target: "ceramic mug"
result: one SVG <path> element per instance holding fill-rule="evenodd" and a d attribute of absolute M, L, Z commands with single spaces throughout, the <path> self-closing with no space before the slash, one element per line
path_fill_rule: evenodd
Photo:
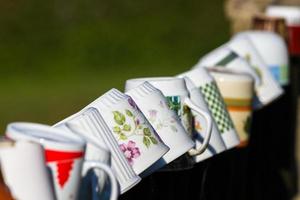
<path fill-rule="evenodd" d="M 257 51 L 253 44 L 248 37 L 242 37 L 237 35 L 237 36 L 232 38 L 230 42 L 227 43 L 227 46 L 239 55 L 245 58 L 257 72 L 260 76 L 262 81 L 262 83 L 258 89 L 257 90 L 257 96 L 259 101 L 254 104 L 256 108 L 265 106 L 266 105 L 270 103 L 279 97 L 283 94 L 283 90 L 275 79 L 260 55 Z"/>
<path fill-rule="evenodd" d="M 265 31 L 247 31 L 239 33 L 236 37 L 243 37 L 245 36 L 249 38 L 258 52 L 261 56 L 263 60 L 267 65 L 273 76 L 280 84 L 280 85 L 285 86 L 289 84 L 289 58 L 288 51 L 287 47 L 283 38 L 276 34 L 271 32 Z"/>
<path fill-rule="evenodd" d="M 169 147 L 165 145 L 143 114 L 132 99 L 132 98 L 115 89 L 111 89 L 86 107 L 85 109 L 90 108 L 95 108 L 103 118 L 115 139 L 118 143 L 121 150 L 122 151 L 136 174 L 140 174 L 161 158 L 164 155 L 169 151 Z"/>
<path fill-rule="evenodd" d="M 189 150 L 193 148 L 195 144 L 191 138 L 189 137 L 181 123 L 179 117 L 174 111 L 169 108 L 168 102 L 162 92 L 149 83 L 145 82 L 140 85 L 125 92 L 133 99 L 139 108 L 143 113 L 152 126 L 159 135 L 163 142 L 170 148 L 169 152 L 164 155 L 161 160 L 151 167 L 153 171 L 156 170 L 164 165 L 169 163 L 185 153 Z M 199 152 L 201 154 L 201 148 Z"/>
<path fill-rule="evenodd" d="M 254 109 L 258 109 L 262 106 L 259 100 L 261 97 L 260 98 L 261 93 L 259 93 L 259 91 L 262 86 L 262 81 L 260 76 L 254 68 L 243 58 L 229 48 L 225 45 L 221 45 L 223 46 L 219 47 L 206 55 L 200 59 L 200 61 L 192 68 L 201 68 L 199 67 L 213 68 L 217 67 L 220 68 L 224 68 L 237 73 L 245 73 L 249 74 L 254 78 L 255 82 L 255 91 L 256 97 L 255 95 L 256 102 L 254 105 Z"/>
<path fill-rule="evenodd" d="M 224 101 L 222 97 L 214 79 L 208 73 L 205 68 L 196 68 L 179 75 L 182 77 L 188 77 L 196 86 L 200 91 L 203 96 L 205 101 L 208 106 L 208 108 L 212 114 L 213 118 L 217 125 L 217 128 L 222 137 L 227 149 L 229 149 L 237 146 L 240 142 L 239 138 L 231 118 L 228 112 Z"/>
<path fill-rule="evenodd" d="M 94 145 L 99 146 L 105 146 L 110 150 L 111 154 L 111 165 L 120 186 L 120 192 L 123 193 L 127 191 L 133 187 L 140 182 L 141 178 L 137 176 L 127 161 L 117 142 L 108 127 L 105 123 L 102 117 L 99 113 L 95 108 L 89 108 L 79 112 L 71 116 L 56 124 L 55 127 L 66 129 L 74 133 L 83 137 L 87 140 L 87 144 L 86 157 L 96 159 L 101 159 L 98 154 L 98 153 L 91 149 Z M 103 186 L 104 183 L 100 180 L 101 181 L 100 185 Z M 89 144 L 93 145 L 89 149 Z"/>
<path fill-rule="evenodd" d="M 226 146 L 224 143 L 220 133 L 217 127 L 217 125 L 213 117 L 203 96 L 200 91 L 191 80 L 187 77 L 182 77 L 185 79 L 186 85 L 190 95 L 191 100 L 198 106 L 206 112 L 209 113 L 212 119 L 212 133 L 209 144 L 207 148 L 203 154 L 195 156 L 194 159 L 197 163 L 209 158 L 226 150 Z M 205 122 L 202 116 L 199 115 L 192 110 L 194 126 L 193 131 L 193 136 L 195 137 L 196 147 L 197 149 L 197 147 L 202 145 L 203 139 L 205 136 L 205 127 L 201 125 L 205 123 Z M 181 77 L 181 74 L 177 76 Z"/>
<path fill-rule="evenodd" d="M 76 140 L 82 140 L 82 139 L 86 141 L 86 146 L 84 158 L 85 161 L 96 161 L 111 166 L 111 154 L 105 144 L 92 135 L 91 135 L 89 131 L 84 129 L 80 127 L 75 123 L 75 119 L 65 122 L 60 124 L 53 127 L 63 130 L 65 130 L 60 133 L 65 135 L 62 136 L 71 137 Z M 83 164 L 83 168 L 81 174 L 82 177 L 79 192 L 79 199 L 100 199 L 104 198 L 108 199 L 108 195 L 111 200 L 117 199 L 118 195 L 118 189 L 116 181 L 112 182 L 110 188 L 111 188 L 110 192 L 107 183 L 107 175 L 104 171 L 96 170 L 92 171 L 88 165 Z"/>
<path fill-rule="evenodd" d="M 50 170 L 55 193 L 56 199 L 76 199 L 80 182 L 85 146 L 85 142 L 82 140 L 75 140 L 72 138 L 63 136 L 60 130 L 49 126 L 31 123 L 23 123 L 12 123 L 7 126 L 6 136 L 17 141 L 30 141 L 38 143 L 42 145 L 44 149 L 45 159 L 47 166 Z M 83 164 L 89 168 L 97 168 L 106 172 L 110 179 L 112 186 L 116 186 L 116 182 L 114 178 L 113 174 L 108 166 L 102 163 L 91 161 L 87 161 Z"/>
<path fill-rule="evenodd" d="M 85 137 L 91 137 L 93 142 L 100 144 L 107 147 L 110 151 L 112 156 L 111 164 L 113 171 L 114 171 L 120 187 L 121 194 L 124 193 L 133 187 L 141 181 L 141 178 L 138 176 L 136 174 L 127 160 L 124 154 L 119 147 L 118 143 L 113 135 L 111 131 L 96 108 L 90 106 L 90 105 L 85 108 L 61 121 L 54 126 L 66 129 L 70 129 L 65 124 L 72 122 L 73 125 L 77 123 L 80 127 L 85 129 Z M 73 132 L 77 132 L 76 128 L 73 128 Z M 88 156 L 94 156 L 93 154 Z"/>
<path fill-rule="evenodd" d="M 202 146 L 198 149 L 191 149 L 189 152 L 190 155 L 198 155 L 204 152 L 208 145 L 210 139 L 212 127 L 212 122 L 209 114 L 205 112 L 193 103 L 189 97 L 188 91 L 186 87 L 184 79 L 173 77 L 158 77 L 154 78 L 141 78 L 126 80 L 125 91 L 129 91 L 130 89 L 135 88 L 146 81 L 161 91 L 166 98 L 167 98 L 169 107 L 174 111 L 175 111 L 180 118 L 184 128 L 191 137 L 192 135 L 192 124 L 193 126 L 192 119 L 191 110 L 193 110 L 200 115 L 205 119 L 205 124 L 202 126 L 206 126 L 206 130 L 205 137 L 203 141 Z M 189 168 L 193 166 L 192 162 L 186 161 L 185 168 Z M 178 168 L 181 168 L 180 164 L 178 164 Z"/>
<path fill-rule="evenodd" d="M 287 30 L 286 23 L 285 19 L 281 17 L 272 17 L 264 15 L 258 14 L 260 15 L 255 15 L 252 20 L 252 29 L 255 30 L 262 30 L 276 33 L 280 35 L 284 40 L 288 41 L 288 34 Z"/>
<path fill-rule="evenodd" d="M 300 55 L 300 7 L 298 6 L 290 6 L 274 5 L 270 5 L 272 6 L 268 6 L 266 10 L 266 14 L 269 16 L 277 17 L 281 17 L 285 18 L 288 28 L 289 52 L 293 55 Z"/>
<path fill-rule="evenodd" d="M 55 198 L 51 181 L 48 175 L 47 169 L 45 164 L 44 151 L 41 145 L 36 143 L 24 141 L 14 141 L 5 139 L 0 141 L 0 164 L 4 182 L 8 187 L 14 199 L 31 200 L 38 200 L 42 199 L 49 200 L 54 200 Z"/>
<path fill-rule="evenodd" d="M 249 139 L 250 126 L 252 113 L 252 106 L 254 91 L 254 80 L 250 75 L 246 74 L 229 72 L 229 71 L 214 70 L 210 70 L 210 75 L 212 75 L 216 81 L 217 85 L 224 100 L 230 115 L 232 119 L 240 139 L 240 143 L 239 147 L 243 147 L 247 146 Z"/>
<path fill-rule="evenodd" d="M 199 61 L 193 68 L 205 67 L 208 68 L 216 67 L 229 69 L 231 71 L 239 73 L 245 73 L 249 74 L 254 78 L 255 82 L 255 86 L 258 87 L 261 85 L 261 79 L 260 77 L 250 64 L 243 58 L 229 48 L 225 45 L 223 45 L 219 47 L 210 52 L 201 58 Z"/>

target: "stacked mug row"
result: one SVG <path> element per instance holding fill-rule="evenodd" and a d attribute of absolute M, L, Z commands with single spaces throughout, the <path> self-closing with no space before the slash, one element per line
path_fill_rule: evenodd
<path fill-rule="evenodd" d="M 107 197 L 111 199 L 117 199 L 118 195 L 127 191 L 140 182 L 141 178 L 145 177 L 156 171 L 175 171 L 191 169 L 195 164 L 234 147 L 245 147 L 248 141 L 252 110 L 261 108 L 271 103 L 283 94 L 283 87 L 289 84 L 289 74 L 288 49 L 283 38 L 279 35 L 265 31 L 248 31 L 237 34 L 229 41 L 206 55 L 190 70 L 173 77 L 154 77 L 130 79 L 126 81 L 124 93 L 116 89 L 111 89 L 78 112 L 52 126 L 30 123 L 12 123 L 7 126 L 6 135 L 0 142 L 0 155 L 1 169 L 4 181 L 16 199 L 65 199 L 86 198 L 91 195 L 96 198 Z"/>
<path fill-rule="evenodd" d="M 126 94 L 114 89 L 107 92 L 77 113 L 58 123 L 52 127 L 44 125 L 29 123 L 12 123 L 8 125 L 6 133 L 7 138 L 2 140 L 0 155 L 2 172 L 6 183 L 15 197 L 22 199 L 37 199 L 43 195 L 47 199 L 53 199 L 51 191 L 54 190 L 56 199 L 74 198 L 78 195 L 88 195 L 83 181 L 94 175 L 97 181 L 95 195 L 101 195 L 105 181 L 107 175 L 110 179 L 111 187 L 111 199 L 115 199 L 118 194 L 118 188 L 115 179 L 116 176 L 121 194 L 133 187 L 144 177 L 158 170 L 183 170 L 192 168 L 194 164 L 223 151 L 238 145 L 240 141 L 215 81 L 203 67 L 186 73 L 183 78 L 175 77 L 144 78 L 127 80 L 126 85 Z M 249 107 L 251 107 L 251 101 L 253 90 L 253 79 L 247 75 L 236 75 L 216 71 L 211 74 L 223 76 L 229 80 L 233 77 L 248 82 L 240 89 L 243 94 L 247 88 L 249 95 Z M 41 180 L 35 180 L 25 186 L 23 181 L 27 181 L 33 173 L 37 173 Z M 198 88 L 188 76 L 200 77 L 201 84 Z M 17 164 L 13 161 L 22 162 L 27 159 L 28 168 Z M 46 167 L 50 169 L 52 179 L 48 180 Z M 38 189 L 39 193 L 34 193 L 27 187 Z M 107 174 L 101 173 L 98 169 L 103 169 Z M 34 194 L 35 198 L 29 196 Z M 31 165 L 35 166 L 30 170 Z M 32 155 L 27 154 L 32 151 Z M 89 172 L 91 168 L 93 172 Z"/>

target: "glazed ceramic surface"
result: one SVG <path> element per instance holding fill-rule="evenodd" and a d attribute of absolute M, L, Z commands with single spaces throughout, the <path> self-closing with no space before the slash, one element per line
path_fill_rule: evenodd
<path fill-rule="evenodd" d="M 60 133 L 62 131 L 55 128 L 48 126 L 39 124 L 29 123 L 12 123 L 8 125 L 6 133 L 7 137 L 19 141 L 30 141 L 38 143 L 42 145 L 44 149 L 45 161 L 47 165 L 51 171 L 52 180 L 54 187 L 56 199 L 75 199 L 77 198 L 79 186 L 81 178 L 81 173 L 83 162 L 84 153 L 85 147 L 85 142 L 82 140 L 75 140 L 71 137 L 68 137 Z M 109 170 L 107 166 L 101 163 L 91 162 L 84 162 L 90 168 L 97 168 L 108 172 Z"/>
<path fill-rule="evenodd" d="M 156 88 L 149 83 L 145 81 L 144 83 L 126 92 L 130 96 L 131 96 L 152 126 L 166 145 L 170 148 L 170 151 L 161 158 L 164 160 L 159 163 L 165 164 L 169 163 L 177 158 L 189 150 L 194 147 L 195 144 L 191 138 L 189 137 L 181 123 L 179 117 L 175 111 L 170 109 L 169 103 L 161 91 Z M 156 167 L 158 168 L 162 167 L 157 164 Z"/>
<path fill-rule="evenodd" d="M 235 126 L 241 142 L 239 146 L 242 147 L 246 146 L 248 144 L 251 118 L 252 114 L 253 89 L 254 81 L 249 75 L 245 74 L 230 73 L 226 72 L 226 73 L 219 71 L 211 71 L 210 73 L 215 79 L 221 94 L 224 99 L 227 108 Z"/>
<path fill-rule="evenodd" d="M 288 6 L 274 5 L 270 5 L 272 6 L 268 6 L 266 10 L 266 14 L 270 16 L 281 17 L 285 18 L 288 28 L 289 52 L 293 55 L 300 55 L 300 7 L 298 6 Z"/>
<path fill-rule="evenodd" d="M 91 197 L 98 199 L 107 198 L 109 195 L 111 200 L 117 199 L 119 191 L 117 183 L 115 179 L 114 173 L 109 169 L 100 170 L 96 169 L 90 172 L 90 165 L 88 162 L 84 162 L 83 167 L 81 174 L 82 176 L 79 195 L 79 199 L 83 199 Z M 68 137 L 71 137 L 75 139 L 83 139 L 87 142 L 85 151 L 84 160 L 87 161 L 96 161 L 104 164 L 110 167 L 111 165 L 111 154 L 105 143 L 98 139 L 93 135 L 91 134 L 89 130 L 82 127 L 77 123 L 79 116 L 73 119 L 55 126 L 54 127 L 65 131 L 61 133 Z M 96 186 L 93 180 L 98 180 Z M 108 191 L 110 186 L 111 190 L 112 191 Z M 92 183 L 92 186 L 89 185 Z M 96 188 L 98 189 L 91 189 Z"/>
<path fill-rule="evenodd" d="M 131 97 L 128 96 L 115 89 L 111 89 L 95 101 L 91 103 L 88 107 L 95 107 L 101 115 L 108 126 L 114 137 L 117 141 L 121 150 L 122 150 L 130 165 L 137 174 L 141 173 L 153 164 L 169 151 L 169 147 L 164 144 L 149 122 L 137 106 Z"/>
<path fill-rule="evenodd" d="M 254 102 L 256 108 L 262 107 L 270 103 L 279 97 L 283 94 L 283 90 L 279 84 L 275 79 L 260 55 L 249 38 L 247 37 L 242 37 L 237 35 L 231 39 L 231 41 L 227 43 L 227 46 L 239 55 L 245 58 L 257 72 L 260 76 L 262 82 L 260 86 L 257 90 L 258 101 Z"/>
<path fill-rule="evenodd" d="M 172 110 L 180 117 L 182 124 L 189 135 L 192 136 L 193 120 L 191 110 L 192 110 L 202 116 L 205 120 L 204 126 L 206 126 L 205 137 L 202 146 L 197 149 L 192 149 L 189 151 L 190 155 L 198 155 L 204 152 L 208 145 L 210 138 L 211 134 L 212 124 L 211 118 L 208 113 L 204 111 L 191 101 L 188 90 L 187 91 L 185 80 L 180 78 L 172 77 L 151 77 L 153 78 L 147 77 L 149 78 L 145 78 L 131 79 L 126 81 L 125 91 L 126 91 L 139 85 L 146 81 L 147 81 L 160 90 L 164 94 L 167 99 L 169 107 Z"/>
<path fill-rule="evenodd" d="M 210 111 L 208 106 L 205 101 L 204 97 L 200 91 L 196 86 L 188 77 L 184 77 L 187 87 L 189 91 L 191 100 L 202 109 L 211 115 L 212 119 L 212 132 L 208 147 L 203 154 L 198 155 L 194 157 L 194 158 L 196 162 L 200 162 L 204 160 L 222 152 L 226 150 L 226 146 L 223 141 L 222 137 L 219 131 L 218 130 L 217 125 Z M 196 144 L 196 148 L 202 145 L 203 140 L 205 136 L 205 129 L 206 127 L 202 125 L 206 123 L 205 122 L 201 115 L 199 115 L 196 113 L 192 111 L 193 117 L 193 134 Z M 181 75 L 178 76 L 181 77 Z"/>
<path fill-rule="evenodd" d="M 10 142 L 9 146 L 6 141 L 5 145 L 3 141 L 0 144 L 0 156 L 1 170 L 5 184 L 7 185 L 14 199 L 31 200 L 38 200 L 42 199 L 49 200 L 54 200 L 55 198 L 53 191 L 52 184 L 48 174 L 47 169 L 45 164 L 44 151 L 41 145 L 37 143 L 30 142 L 24 141 Z"/>
<path fill-rule="evenodd" d="M 225 104 L 224 100 L 221 95 L 216 83 L 214 79 L 210 76 L 205 68 L 196 68 L 191 70 L 180 75 L 181 76 L 185 76 L 189 78 L 200 91 L 203 96 L 208 108 L 211 113 L 216 124 L 218 130 L 222 137 L 227 149 L 233 148 L 233 147 L 237 146 L 240 142 L 238 135 L 236 131 L 232 120 L 229 114 Z"/>
<path fill-rule="evenodd" d="M 85 156 L 89 158 L 99 158 L 99 155 L 91 149 L 94 144 L 107 147 L 111 153 L 111 165 L 120 187 L 121 193 L 126 192 L 140 182 L 141 178 L 138 176 L 136 174 L 127 160 L 123 152 L 119 147 L 118 143 L 113 135 L 113 134 L 96 108 L 91 107 L 87 107 L 79 112 L 67 118 L 55 125 L 55 127 L 66 129 L 72 132 L 72 133 L 76 133 L 86 138 L 88 143 L 86 155 Z M 91 144 L 90 149 L 89 144 Z M 100 183 L 101 185 L 104 183 Z"/>
<path fill-rule="evenodd" d="M 248 31 L 246 32 L 239 33 L 240 37 L 246 36 L 250 39 L 265 63 L 266 63 L 274 78 L 283 86 L 289 85 L 289 58 L 288 51 L 287 47 L 283 38 L 276 34 L 271 32 L 265 31 Z"/>

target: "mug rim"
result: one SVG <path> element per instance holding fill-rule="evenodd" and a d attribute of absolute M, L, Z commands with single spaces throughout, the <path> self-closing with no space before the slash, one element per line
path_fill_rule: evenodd
<path fill-rule="evenodd" d="M 186 88 L 185 81 L 184 79 L 180 77 L 163 76 L 161 77 L 146 77 L 130 79 L 127 80 L 125 86 L 125 91 L 129 91 L 141 85 L 145 82 L 147 82 L 162 92 L 165 96 L 169 96 L 174 93 L 174 95 L 178 93 L 179 94 L 184 93 L 184 94 L 188 92 Z M 176 92 L 173 91 L 176 89 Z"/>
<path fill-rule="evenodd" d="M 46 146 L 45 149 L 49 147 L 57 149 L 65 149 L 62 151 L 75 150 L 84 150 L 85 144 L 86 144 L 84 140 L 81 142 L 65 135 L 62 130 L 49 126 L 41 124 L 36 123 L 24 122 L 14 122 L 7 125 L 6 132 L 7 137 L 16 141 L 20 141 L 22 140 L 35 142 Z"/>
<path fill-rule="evenodd" d="M 249 74 L 245 73 L 240 73 L 230 70 L 221 69 L 214 67 L 212 67 L 208 69 L 209 73 L 213 75 L 213 77 L 216 76 L 219 78 L 224 79 L 224 80 L 233 82 L 236 81 L 253 82 L 254 82 L 253 78 Z"/>
<path fill-rule="evenodd" d="M 136 82 L 141 82 L 142 85 L 145 82 L 149 82 L 151 84 L 152 81 L 160 81 L 158 82 L 167 81 L 171 81 L 169 80 L 175 81 L 173 80 L 181 81 L 182 78 L 169 76 L 163 76 L 159 77 L 143 77 L 130 79 L 126 80 L 129 82 L 130 81 L 134 82 L 138 81 Z"/>

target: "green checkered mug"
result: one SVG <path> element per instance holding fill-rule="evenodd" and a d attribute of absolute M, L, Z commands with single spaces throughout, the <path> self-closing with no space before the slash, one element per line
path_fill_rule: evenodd
<path fill-rule="evenodd" d="M 240 141 L 232 120 L 227 110 L 226 106 L 217 86 L 215 81 L 208 73 L 205 68 L 196 68 L 191 70 L 180 75 L 182 77 L 186 76 L 194 83 L 196 87 L 198 87 L 200 91 L 204 97 L 204 99 L 207 104 L 209 109 L 212 114 L 213 118 L 217 125 L 217 129 L 218 129 L 227 148 L 228 149 L 235 147 L 240 143 Z"/>

